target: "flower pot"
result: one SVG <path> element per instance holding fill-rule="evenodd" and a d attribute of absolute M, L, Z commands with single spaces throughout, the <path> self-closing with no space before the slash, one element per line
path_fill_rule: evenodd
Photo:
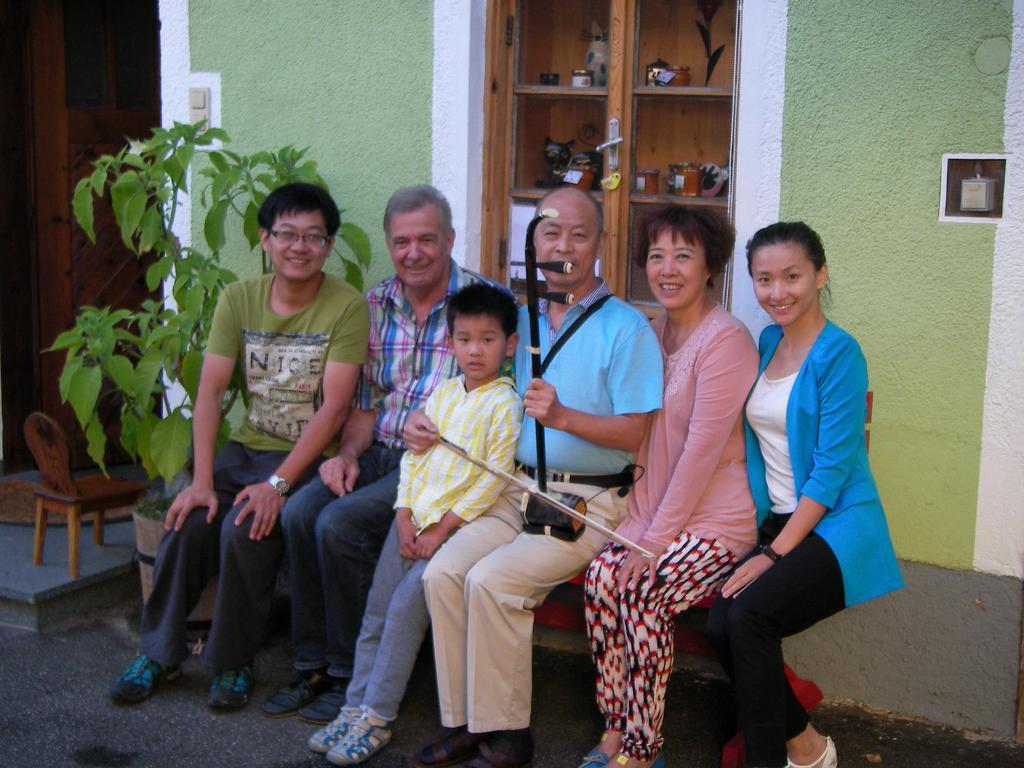
<path fill-rule="evenodd" d="M 165 534 L 163 519 L 153 519 L 134 512 L 133 516 L 136 538 L 136 547 L 143 603 L 147 601 L 152 590 L 154 562 L 160 542 Z M 187 619 L 188 623 L 208 623 L 212 621 L 216 597 L 217 581 L 215 576 L 205 587 L 199 601 Z"/>

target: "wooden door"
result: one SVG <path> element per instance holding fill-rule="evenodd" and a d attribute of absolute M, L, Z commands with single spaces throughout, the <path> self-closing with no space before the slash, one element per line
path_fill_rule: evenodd
<path fill-rule="evenodd" d="M 590 191 L 603 203 L 607 246 L 600 272 L 615 293 L 642 307 L 654 305 L 642 271 L 630 267 L 629 246 L 638 220 L 650 205 L 667 202 L 720 207 L 731 214 L 731 184 L 702 188 L 716 167 L 728 169 L 733 152 L 736 58 L 739 0 L 495 0 L 489 4 L 487 40 L 483 206 L 481 267 L 486 274 L 518 288 L 525 225 L 537 200 L 551 187 L 577 178 L 550 174 L 544 147 L 549 139 L 564 145 L 572 141 L 571 153 L 588 152 L 598 172 Z M 593 32 L 600 30 L 606 38 L 607 80 L 583 86 L 573 82 L 573 71 L 586 68 Z M 668 189 L 669 165 L 690 163 L 703 185 L 693 196 Z M 638 170 L 658 170 L 658 182 L 637 188 Z M 616 188 L 601 188 L 599 178 L 613 174 L 612 164 L 620 179 Z M 679 70 L 678 79 L 650 77 L 664 66 Z M 709 78 L 707 53 L 724 47 Z M 617 134 L 623 141 L 600 153 L 597 147 Z M 706 50 L 701 25 L 707 31 L 710 45 Z M 722 285 L 722 298 L 727 301 L 727 286 Z"/>
<path fill-rule="evenodd" d="M 72 441 L 74 466 L 88 465 L 83 438 L 70 408 L 61 403 L 57 386 L 64 354 L 43 352 L 60 332 L 69 327 L 81 305 L 135 307 L 148 295 L 144 281 L 145 265 L 121 244 L 109 207 L 97 206 L 96 243 L 91 243 L 74 223 L 69 208 L 76 181 L 91 170 L 89 162 L 100 154 L 115 151 L 129 138 L 145 136 L 159 121 L 157 42 L 158 28 L 156 0 L 34 0 L 20 4 L 27 18 L 25 71 L 30 97 L 28 143 L 32 150 L 27 189 L 34 208 L 32 270 L 23 277 L 31 286 L 29 312 L 3 326 L 3 350 L 19 335 L 32 338 L 31 349 L 22 350 L 17 381 L 4 376 L 4 457 L 8 468 L 25 456 L 20 433 L 26 407 L 40 409 L 56 418 Z M 31 389 L 31 400 L 22 394 L 8 409 L 8 388 Z M 109 401 L 104 407 L 112 412 L 118 405 Z M 4 301 L 10 291 L 5 280 Z"/>
<path fill-rule="evenodd" d="M 21 426 L 25 417 L 36 405 L 33 383 L 36 379 L 37 349 L 33 321 L 35 301 L 34 252 L 34 230 L 32 222 L 30 135 L 30 95 L 28 91 L 28 5 L 26 0 L 0 0 L 0 108 L 0 170 L 4 176 L 0 188 L 0 230 L 5 240 L 4 275 L 0 283 L 0 383 L 2 387 L 3 453 L 5 466 L 19 468 L 31 464 L 31 458 L 21 436 Z"/>

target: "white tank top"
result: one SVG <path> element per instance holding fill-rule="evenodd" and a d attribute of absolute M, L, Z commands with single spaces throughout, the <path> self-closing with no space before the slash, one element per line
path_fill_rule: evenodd
<path fill-rule="evenodd" d="M 765 464 L 767 485 L 773 512 L 777 514 L 791 514 L 798 504 L 786 431 L 786 408 L 797 372 L 778 380 L 770 380 L 762 373 L 759 377 L 746 405 L 746 417 L 758 440 Z"/>

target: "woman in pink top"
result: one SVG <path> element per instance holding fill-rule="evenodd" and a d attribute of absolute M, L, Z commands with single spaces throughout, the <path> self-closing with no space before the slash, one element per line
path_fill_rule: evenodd
<path fill-rule="evenodd" d="M 599 744 L 583 758 L 580 768 L 599 768 L 614 758 L 615 768 L 646 768 L 663 763 L 661 728 L 666 688 L 673 662 L 674 617 L 705 595 L 756 542 L 755 511 L 746 476 L 742 407 L 757 373 L 758 357 L 748 330 L 714 301 L 713 286 L 730 258 L 736 235 L 726 218 L 714 208 L 665 206 L 652 211 L 642 225 L 634 261 L 645 268 L 652 293 L 666 312 L 652 323 L 661 343 L 665 366 L 663 406 L 651 424 L 637 458 L 641 474 L 629 498 L 629 513 L 617 531 L 656 554 L 655 563 L 619 545 L 609 543 L 588 568 L 585 585 L 588 634 L 597 670 L 597 703 L 605 718 L 605 731 Z"/>

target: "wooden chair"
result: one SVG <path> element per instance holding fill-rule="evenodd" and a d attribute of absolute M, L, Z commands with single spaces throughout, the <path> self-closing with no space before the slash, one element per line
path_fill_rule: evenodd
<path fill-rule="evenodd" d="M 81 514 L 94 513 L 93 540 L 97 546 L 103 546 L 104 514 L 107 510 L 132 504 L 146 491 L 146 484 L 111 478 L 98 474 L 74 479 L 71 474 L 67 439 L 56 421 L 41 412 L 34 412 L 27 417 L 24 427 L 24 436 L 40 472 L 40 484 L 35 489 L 36 505 L 33 565 L 41 565 L 45 538 L 48 512 L 57 512 L 68 516 L 68 573 L 71 578 L 79 578 L 79 547 Z"/>

